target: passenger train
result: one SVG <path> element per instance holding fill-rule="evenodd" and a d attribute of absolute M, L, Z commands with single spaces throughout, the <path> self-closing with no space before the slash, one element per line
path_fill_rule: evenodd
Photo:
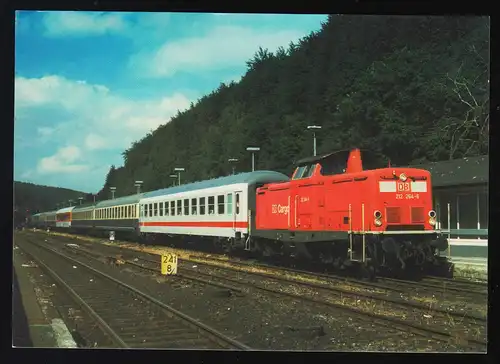
<path fill-rule="evenodd" d="M 98 202 L 90 205 L 69 207 L 56 211 L 40 213 L 32 216 L 32 226 L 85 233 L 102 232 L 107 234 L 112 231 L 119 236 L 131 235 L 143 242 L 157 241 L 165 238 L 183 244 L 195 242 L 228 252 L 244 251 L 261 256 L 303 260 L 343 269 L 357 266 L 372 277 L 383 271 L 399 272 L 417 270 L 448 276 L 453 275 L 453 265 L 438 252 L 447 250 L 448 242 L 436 227 L 436 214 L 432 207 L 431 175 L 427 170 L 386 166 L 370 166 L 370 154 L 357 148 L 304 159 L 298 162 L 291 178 L 282 173 L 271 171 L 259 171 L 243 173 Z"/>

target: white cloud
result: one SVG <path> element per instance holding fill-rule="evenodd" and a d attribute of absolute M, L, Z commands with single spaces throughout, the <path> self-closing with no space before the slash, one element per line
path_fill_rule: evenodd
<path fill-rule="evenodd" d="M 38 127 L 37 130 L 38 134 L 43 137 L 47 137 L 51 135 L 54 131 L 54 129 L 53 128 L 45 127 Z"/>
<path fill-rule="evenodd" d="M 118 155 L 133 142 L 141 138 L 146 133 L 169 121 L 178 111 L 187 109 L 192 101 L 180 93 L 154 100 L 133 100 L 116 95 L 105 86 L 89 84 L 82 81 L 74 81 L 58 76 L 51 75 L 39 78 L 29 78 L 17 77 L 15 81 L 15 98 L 16 126 L 22 127 L 29 123 L 29 129 L 33 129 L 41 139 L 46 141 L 50 136 L 50 141 L 56 145 L 64 144 L 73 146 L 61 149 L 54 155 L 40 159 L 37 171 L 41 173 L 80 172 L 90 168 L 94 169 L 103 164 L 97 150 L 108 149 L 115 149 Z M 83 150 L 85 156 L 84 165 L 81 159 Z M 16 149 L 24 147 L 16 142 Z M 44 125 L 37 126 L 36 122 Z"/>
<path fill-rule="evenodd" d="M 170 41 L 165 43 L 153 53 L 139 53 L 130 59 L 129 66 L 135 69 L 140 74 L 151 77 L 170 77 L 180 71 L 187 70 L 191 72 L 201 72 L 225 68 L 236 65 L 242 65 L 255 54 L 259 47 L 266 48 L 273 52 L 280 46 L 287 47 L 290 41 L 295 41 L 303 36 L 303 31 L 291 30 L 265 31 L 237 26 L 220 26 L 215 28 L 205 36 L 184 39 L 176 41 Z"/>
<path fill-rule="evenodd" d="M 59 149 L 53 156 L 42 158 L 39 162 L 37 168 L 38 173 L 42 174 L 55 173 L 69 173 L 82 172 L 88 169 L 88 165 L 82 164 L 74 163 L 81 159 L 82 156 L 79 148 L 73 145 L 71 145 Z"/>
<path fill-rule="evenodd" d="M 105 149 L 107 146 L 106 140 L 105 138 L 100 136 L 93 133 L 91 133 L 86 136 L 85 141 L 85 145 L 87 149 L 92 150 Z"/>
<path fill-rule="evenodd" d="M 130 13 L 116 13 L 94 12 L 59 11 L 44 12 L 43 22 L 45 29 L 45 35 L 51 37 L 74 35 L 100 35 L 111 32 L 122 32 L 126 27 L 126 18 Z"/>

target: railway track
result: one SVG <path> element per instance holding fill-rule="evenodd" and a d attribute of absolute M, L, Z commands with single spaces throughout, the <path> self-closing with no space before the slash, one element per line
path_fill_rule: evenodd
<path fill-rule="evenodd" d="M 204 260 L 234 265 L 236 266 L 262 268 L 267 269 L 279 269 L 280 271 L 309 276 L 316 278 L 319 277 L 340 282 L 358 285 L 369 288 L 374 288 L 403 293 L 407 292 L 417 287 L 421 291 L 428 291 L 434 293 L 444 289 L 451 292 L 457 292 L 464 296 L 474 297 L 475 296 L 485 296 L 488 294 L 487 289 L 487 285 L 479 284 L 474 282 L 460 281 L 453 279 L 447 279 L 441 280 L 437 279 L 433 280 L 427 278 L 421 282 L 417 282 L 388 278 L 381 278 L 376 282 L 368 282 L 351 278 L 340 277 L 336 275 L 321 273 L 314 273 L 309 271 L 259 263 L 230 259 L 232 260 L 218 258 L 210 256 L 201 258 Z M 199 259 L 197 256 L 193 258 Z"/>
<path fill-rule="evenodd" d="M 205 282 L 209 284 L 222 284 L 229 289 L 242 292 L 251 289 L 309 302 L 343 310 L 386 327 L 393 327 L 437 340 L 451 340 L 459 337 L 473 347 L 486 347 L 486 342 L 483 329 L 486 319 L 482 317 L 468 316 L 463 313 L 452 312 L 436 309 L 429 310 L 427 307 L 402 300 L 398 300 L 379 297 L 361 292 L 355 292 L 338 289 L 323 285 L 305 282 L 252 272 L 240 271 L 235 272 L 240 276 L 235 278 L 221 272 L 225 270 L 234 274 L 235 270 L 227 267 L 211 266 L 209 271 L 201 272 L 198 265 L 197 269 L 191 269 L 186 266 L 182 267 L 182 277 Z M 373 308 L 375 306 L 361 308 L 355 307 L 360 298 L 367 300 L 376 300 L 405 308 L 399 314 L 405 318 L 399 318 L 382 314 Z M 140 269 L 159 273 L 159 259 L 152 259 L 134 256 L 130 249 L 126 254 L 133 260 L 122 258 L 125 263 Z M 80 247 L 75 250 L 95 258 L 102 257 L 103 253 L 89 251 Z M 416 323 L 415 316 L 424 316 L 423 323 Z M 220 270 L 219 274 L 214 274 L 214 269 Z M 396 312 L 386 307 L 385 311 Z M 283 289 L 284 284 L 290 287 Z M 225 283 L 217 283 L 213 281 L 221 281 Z M 429 314 L 422 313 L 427 310 Z M 267 280 L 262 280 L 263 275 Z M 144 264 L 138 264 L 140 260 Z M 339 300 L 345 302 L 339 304 Z M 462 330 L 457 328 L 467 328 Z"/>
<path fill-rule="evenodd" d="M 96 323 L 118 347 L 143 348 L 186 348 L 251 350 L 245 344 L 238 342 L 159 301 L 143 292 L 61 252 L 40 244 L 27 240 L 15 243 L 39 265 L 59 286 L 63 288 Z"/>

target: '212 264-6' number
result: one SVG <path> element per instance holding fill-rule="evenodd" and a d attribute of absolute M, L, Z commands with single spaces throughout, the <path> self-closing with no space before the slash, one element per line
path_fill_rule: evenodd
<path fill-rule="evenodd" d="M 396 194 L 396 199 L 419 199 L 419 194 L 417 193 L 411 193 L 407 194 Z"/>

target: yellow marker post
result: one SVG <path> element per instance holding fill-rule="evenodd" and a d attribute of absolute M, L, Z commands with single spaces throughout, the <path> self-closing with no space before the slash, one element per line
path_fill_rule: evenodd
<path fill-rule="evenodd" d="M 161 258 L 161 274 L 164 275 L 173 275 L 177 274 L 177 255 L 170 253 L 162 253 Z"/>

